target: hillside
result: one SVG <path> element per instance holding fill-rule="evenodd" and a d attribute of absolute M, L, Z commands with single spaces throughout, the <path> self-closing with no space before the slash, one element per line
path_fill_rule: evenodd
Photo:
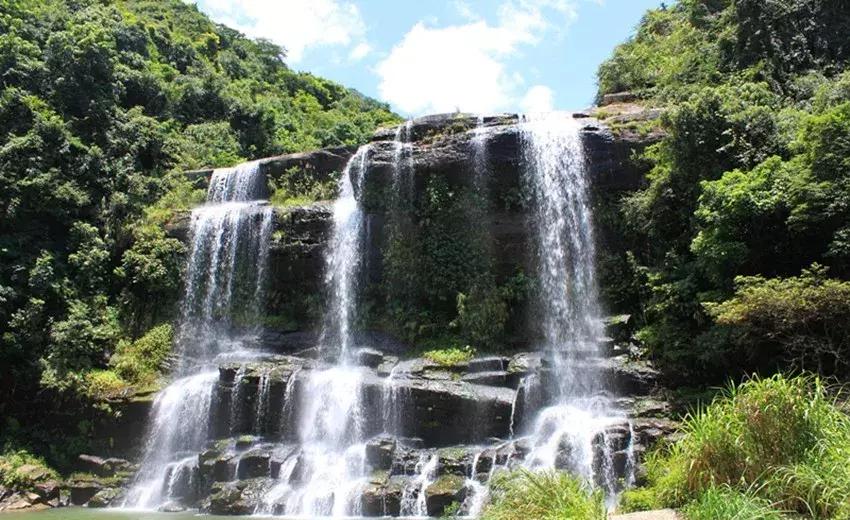
<path fill-rule="evenodd" d="M 664 111 L 660 124 L 666 136 L 642 156 L 652 165 L 645 189 L 623 199 L 619 205 L 631 249 L 619 266 L 632 274 L 619 300 L 628 301 L 643 322 L 640 337 L 673 381 L 715 383 L 757 370 L 808 369 L 831 375 L 845 373 L 850 355 L 848 339 L 850 253 L 850 74 L 847 70 L 850 50 L 846 35 L 850 29 L 847 4 L 840 1 L 682 1 L 673 6 L 647 12 L 632 39 L 618 47 L 599 70 L 599 99 L 604 103 L 627 99 Z M 599 113 L 615 112 L 616 104 L 599 109 Z M 629 95 L 610 96 L 625 90 Z"/>
<path fill-rule="evenodd" d="M 843 1 L 682 0 L 675 5 L 647 12 L 631 40 L 619 46 L 599 70 L 599 116 L 624 132 L 661 137 L 638 159 L 652 167 L 643 189 L 621 199 L 618 205 L 629 250 L 615 262 L 617 272 L 627 273 L 617 296 L 638 318 L 638 338 L 679 398 L 692 406 L 681 427 L 679 440 L 648 455 L 645 478 L 622 497 L 621 511 L 677 507 L 690 520 L 738 518 L 848 518 L 846 440 L 850 433 L 844 395 L 823 381 L 846 380 L 850 357 L 850 79 L 849 8 Z M 660 121 L 628 121 L 621 114 L 648 109 L 661 114 Z M 728 385 L 720 395 L 704 390 L 719 384 Z"/>
<path fill-rule="evenodd" d="M 0 8 L 0 277 L 0 414 L 5 420 L 28 423 L 62 408 L 65 400 L 94 399 L 117 392 L 129 384 L 150 385 L 170 350 L 172 316 L 180 277 L 182 244 L 164 236 L 160 225 L 172 212 L 203 200 L 203 192 L 195 190 L 179 173 L 189 169 L 229 165 L 257 157 L 363 142 L 379 124 L 398 120 L 386 106 L 338 84 L 287 68 L 284 50 L 268 41 L 248 39 L 232 29 L 213 23 L 193 6 L 180 1 L 4 0 Z M 51 438 L 46 431 L 30 439 Z"/>

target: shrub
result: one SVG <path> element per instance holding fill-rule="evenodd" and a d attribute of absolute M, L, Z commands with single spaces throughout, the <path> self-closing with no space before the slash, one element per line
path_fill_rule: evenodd
<path fill-rule="evenodd" d="M 454 347 L 440 349 L 430 350 L 422 354 L 425 358 L 443 366 L 450 366 L 465 363 L 472 359 L 475 354 L 475 350 L 468 346 L 462 348 Z"/>
<path fill-rule="evenodd" d="M 536 473 L 525 470 L 518 470 L 511 472 L 497 474 L 491 483 L 492 503 L 485 508 L 481 516 L 481 520 L 523 520 L 528 519 L 551 520 L 605 520 L 606 512 L 602 491 L 592 490 L 586 484 L 575 477 L 563 472 L 552 471 Z"/>
<path fill-rule="evenodd" d="M 816 264 L 797 277 L 768 279 L 760 277 L 740 277 L 736 278 L 737 288 L 734 297 L 722 303 L 709 306 L 709 311 L 719 325 L 730 328 L 731 340 L 741 352 L 751 359 L 754 366 L 780 362 L 790 363 L 797 368 L 831 374 L 846 372 L 850 358 L 850 282 L 827 278 L 826 269 Z"/>
<path fill-rule="evenodd" d="M 57 478 L 56 472 L 47 466 L 43 459 L 21 449 L 5 449 L 0 456 L 0 484 L 11 489 L 25 489 L 40 481 L 52 478 Z"/>
<path fill-rule="evenodd" d="M 173 327 L 166 323 L 152 328 L 142 337 L 132 342 L 124 341 L 120 342 L 116 353 L 110 361 L 111 365 L 120 377 L 133 384 L 152 384 L 163 368 L 171 351 L 173 339 Z"/>
<path fill-rule="evenodd" d="M 99 401 L 123 396 L 128 391 L 129 387 L 128 383 L 118 374 L 111 370 L 104 370 L 96 369 L 86 373 L 84 377 L 84 391 L 86 395 L 92 399 Z"/>
<path fill-rule="evenodd" d="M 268 183 L 271 194 L 270 201 L 273 205 L 283 207 L 307 204 L 322 200 L 332 200 L 336 196 L 339 174 L 335 172 L 325 179 L 317 179 L 311 170 L 295 167 L 291 167 L 281 176 L 277 178 L 269 178 Z"/>
<path fill-rule="evenodd" d="M 616 509 L 620 513 L 626 513 L 638 511 L 646 511 L 661 508 L 663 505 L 655 488 L 634 488 L 625 490 L 621 495 Z"/>
<path fill-rule="evenodd" d="M 499 341 L 502 337 L 509 314 L 508 303 L 499 290 L 493 285 L 481 290 L 477 285 L 468 295 L 460 292 L 457 296 L 457 318 L 450 324 L 459 328 L 465 337 L 477 346 L 491 347 L 493 343 Z"/>

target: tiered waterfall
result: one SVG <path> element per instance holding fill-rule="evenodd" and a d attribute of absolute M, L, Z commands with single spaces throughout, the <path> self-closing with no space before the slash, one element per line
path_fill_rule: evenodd
<path fill-rule="evenodd" d="M 457 374 L 416 359 L 405 359 L 405 346 L 384 350 L 362 326 L 360 302 L 368 285 L 370 226 L 379 225 L 402 236 L 412 225 L 422 147 L 417 142 L 415 122 L 410 121 L 355 151 L 339 177 L 337 199 L 327 209 L 331 223 L 324 240 L 321 314 L 313 343 L 300 351 L 267 349 L 259 338 L 266 311 L 270 248 L 278 216 L 265 201 L 267 189 L 260 162 L 214 171 L 205 205 L 192 212 L 190 241 L 176 347 L 180 360 L 172 382 L 155 400 L 141 467 L 123 502 L 124 507 L 146 509 L 199 508 L 207 512 L 315 517 L 364 516 L 435 516 L 457 502 L 461 514 L 476 516 L 488 499 L 487 483 L 495 472 L 516 467 L 565 469 L 615 495 L 634 466 L 629 422 L 619 410 L 601 372 L 603 331 L 595 267 L 596 255 L 589 183 L 580 127 L 569 115 L 553 114 L 516 121 L 519 149 L 515 163 L 524 182 L 529 209 L 525 218 L 537 290 L 532 312 L 533 351 L 511 358 L 496 356 L 474 359 Z M 489 200 L 497 174 L 491 163 L 492 117 L 477 117 L 467 130 L 466 181 L 479 201 Z M 364 200 L 370 175 L 385 174 L 385 214 L 373 221 Z M 482 235 L 489 233 L 488 210 L 481 207 L 466 210 Z M 482 256 L 494 255 L 499 242 L 492 236 L 483 236 Z M 616 443 L 607 437 L 613 429 L 621 433 Z M 622 462 L 615 470 L 615 452 Z"/>

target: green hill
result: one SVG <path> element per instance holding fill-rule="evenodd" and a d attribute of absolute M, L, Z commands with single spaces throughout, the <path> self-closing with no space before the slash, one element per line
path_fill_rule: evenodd
<path fill-rule="evenodd" d="M 805 369 L 844 375 L 849 366 L 850 278 L 850 71 L 850 8 L 843 0 L 682 0 L 674 5 L 647 12 L 630 41 L 619 46 L 599 70 L 599 99 L 617 91 L 629 91 L 642 104 L 663 108 L 662 125 L 667 135 L 644 155 L 653 165 L 646 188 L 620 202 L 631 246 L 632 293 L 622 298 L 631 298 L 644 324 L 639 336 L 673 381 L 713 383 L 756 370 Z"/>
<path fill-rule="evenodd" d="M 16 407 L 31 408 L 41 398 L 54 403 L 54 394 L 35 393 L 41 388 L 64 390 L 94 398 L 123 384 L 119 373 L 104 371 L 113 352 L 135 352 L 132 341 L 151 329 L 148 341 L 170 342 L 170 329 L 151 328 L 168 318 L 179 282 L 181 243 L 165 237 L 158 224 L 175 209 L 186 208 L 204 197 L 177 174 L 187 169 L 227 165 L 268 155 L 364 142 L 378 125 L 398 120 L 386 105 L 332 82 L 287 68 L 284 50 L 268 41 L 249 39 L 229 28 L 214 23 L 194 7 L 178 0 L 118 1 L 74 0 L 1 0 L 0 5 L 0 396 L 0 416 L 9 416 Z M 137 378 L 164 356 L 141 361 L 129 355 L 122 362 L 124 377 Z"/>

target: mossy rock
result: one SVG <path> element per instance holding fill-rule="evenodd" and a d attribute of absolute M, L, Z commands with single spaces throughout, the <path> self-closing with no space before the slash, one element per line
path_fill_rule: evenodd
<path fill-rule="evenodd" d="M 465 478 L 457 475 L 443 475 L 425 489 L 425 495 L 427 512 L 428 516 L 436 517 L 441 516 L 449 505 L 455 502 L 461 503 L 466 496 Z"/>
<path fill-rule="evenodd" d="M 118 488 L 104 488 L 99 491 L 88 501 L 87 506 L 93 508 L 104 508 L 113 504 L 122 493 L 122 490 Z"/>

